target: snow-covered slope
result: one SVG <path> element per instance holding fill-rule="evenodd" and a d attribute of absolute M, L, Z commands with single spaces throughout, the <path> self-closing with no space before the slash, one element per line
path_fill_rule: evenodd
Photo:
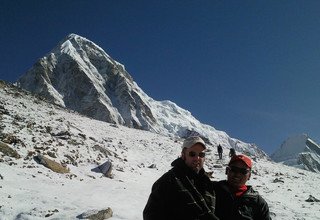
<path fill-rule="evenodd" d="M 288 138 L 275 153 L 270 156 L 274 161 L 283 163 L 284 164 L 320 173 L 320 146 L 305 134 L 301 134 Z"/>
<path fill-rule="evenodd" d="M 113 211 L 112 220 L 142 220 L 142 211 L 149 195 L 153 182 L 170 168 L 170 163 L 180 154 L 182 139 L 164 136 L 150 132 L 112 124 L 86 117 L 74 112 L 46 102 L 26 92 L 0 81 L 0 212 L 0 219 L 32 220 L 49 219 L 75 219 L 83 213 L 89 213 L 93 210 L 102 210 L 110 207 Z M 253 173 L 249 183 L 254 186 L 267 201 L 274 220 L 300 219 L 317 220 L 320 215 L 319 202 L 315 199 L 320 199 L 320 193 L 319 186 L 320 178 L 319 174 L 282 165 L 263 159 L 256 158 L 254 162 Z M 220 180 L 225 178 L 225 170 L 228 159 L 226 150 L 223 160 L 219 160 L 215 150 L 215 146 L 209 145 L 209 151 L 206 157 L 205 168 L 209 171 L 213 171 L 214 180 Z M 71 171 L 68 173 L 56 173 L 39 164 L 34 158 L 38 153 L 58 163 L 64 164 Z M 107 161 L 112 163 L 112 178 L 106 178 L 101 173 L 94 171 L 96 167 Z M 3 144 L 11 148 L 16 154 L 11 151 L 4 151 Z"/>
<path fill-rule="evenodd" d="M 216 145 L 220 144 L 225 148 L 234 148 L 238 151 L 243 152 L 259 157 L 268 157 L 265 153 L 254 144 L 245 143 L 239 140 L 230 137 L 223 131 L 218 131 L 213 127 L 202 123 L 192 116 L 190 112 L 181 108 L 171 101 L 157 101 L 148 96 L 134 81 L 123 65 L 113 59 L 102 49 L 98 45 L 83 37 L 74 34 L 70 34 L 64 39 L 48 54 L 44 57 L 38 60 L 30 70 L 18 80 L 17 84 L 23 88 L 45 97 L 48 100 L 61 106 L 68 108 L 95 119 L 126 126 L 151 131 L 160 134 L 171 136 L 185 137 L 190 132 L 194 131 L 200 134 L 209 142 Z"/>

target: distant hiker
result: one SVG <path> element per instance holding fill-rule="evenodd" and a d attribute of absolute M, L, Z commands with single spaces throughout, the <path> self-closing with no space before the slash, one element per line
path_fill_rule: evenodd
<path fill-rule="evenodd" d="M 222 146 L 219 144 L 217 147 L 217 149 L 220 161 L 222 159 L 222 155 L 223 151 Z"/>
<path fill-rule="evenodd" d="M 235 149 L 234 148 L 230 148 L 229 155 L 230 159 L 231 158 L 236 155 Z"/>
<path fill-rule="evenodd" d="M 143 220 L 150 220 L 211 220 L 218 219 L 214 214 L 215 200 L 215 196 L 212 183 L 204 171 L 203 166 L 205 159 L 205 154 L 206 146 L 204 141 L 198 136 L 191 136 L 183 142 L 181 156 L 172 162 L 173 168 L 160 177 L 153 185 L 151 193 L 143 212 Z"/>
<path fill-rule="evenodd" d="M 269 212 L 269 208 L 267 202 L 257 193 L 259 192 L 253 190 L 252 186 L 246 185 L 246 183 L 249 179 L 251 175 L 252 162 L 250 158 L 244 155 L 237 155 L 232 157 L 226 169 L 227 179 L 222 181 L 217 182 L 213 182 L 214 187 L 216 195 L 216 208 L 215 213 L 217 217 L 221 220 L 250 220 L 271 220 Z"/>

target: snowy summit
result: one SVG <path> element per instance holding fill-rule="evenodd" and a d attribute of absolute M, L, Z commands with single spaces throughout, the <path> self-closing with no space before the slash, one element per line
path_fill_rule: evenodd
<path fill-rule="evenodd" d="M 174 137 L 175 136 L 184 137 L 188 136 L 191 132 L 196 132 L 202 135 L 209 143 L 216 144 L 220 144 L 226 148 L 234 148 L 239 151 L 246 152 L 248 154 L 260 157 L 267 157 L 266 153 L 259 149 L 255 144 L 245 143 L 237 139 L 229 137 L 225 132 L 217 130 L 209 125 L 203 124 L 192 116 L 190 112 L 181 108 L 171 101 L 157 101 L 148 96 L 134 81 L 130 74 L 126 71 L 123 65 L 113 59 L 102 49 L 94 43 L 83 37 L 74 34 L 70 34 L 57 45 L 52 51 L 42 58 L 38 60 L 30 70 L 17 81 L 20 87 L 44 97 L 51 102 L 86 115 L 95 119 L 112 123 L 145 130 Z"/>
<path fill-rule="evenodd" d="M 303 135 L 298 135 L 288 138 L 275 153 L 270 156 L 275 162 L 280 162 L 287 165 L 292 166 L 303 169 L 310 170 L 310 171 L 320 173 L 320 146 L 316 143 L 309 137 L 305 134 L 301 134 Z"/>

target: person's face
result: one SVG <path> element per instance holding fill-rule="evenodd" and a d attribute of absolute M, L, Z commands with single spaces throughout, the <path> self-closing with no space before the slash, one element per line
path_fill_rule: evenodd
<path fill-rule="evenodd" d="M 227 180 L 230 186 L 235 189 L 240 187 L 244 185 L 250 177 L 251 173 L 251 171 L 245 163 L 241 161 L 235 161 L 227 167 Z"/>
<path fill-rule="evenodd" d="M 185 162 L 187 166 L 194 170 L 194 171 L 198 173 L 203 167 L 204 161 L 205 159 L 204 154 L 204 150 L 205 150 L 204 146 L 198 143 L 189 148 L 187 148 L 182 151 L 182 158 Z"/>

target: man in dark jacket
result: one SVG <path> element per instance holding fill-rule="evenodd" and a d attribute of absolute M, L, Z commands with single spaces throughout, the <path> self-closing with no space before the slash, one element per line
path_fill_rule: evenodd
<path fill-rule="evenodd" d="M 215 201 L 215 197 L 212 184 L 210 180 L 203 169 L 203 165 L 205 158 L 205 152 L 206 146 L 204 141 L 199 137 L 193 136 L 186 139 L 183 144 L 182 147 L 181 157 L 172 162 L 173 168 L 166 173 L 153 184 L 150 196 L 143 212 L 143 220 L 212 220 L 217 219 L 214 214 Z"/>
<path fill-rule="evenodd" d="M 215 212 L 216 216 L 222 220 L 271 220 L 269 213 L 269 209 L 268 205 L 264 199 L 250 186 L 246 185 L 246 183 L 249 179 L 251 175 L 252 162 L 250 158 L 244 155 L 234 155 L 231 159 L 226 170 L 227 180 L 217 182 L 213 182 L 214 187 L 216 194 L 216 208 Z"/>

